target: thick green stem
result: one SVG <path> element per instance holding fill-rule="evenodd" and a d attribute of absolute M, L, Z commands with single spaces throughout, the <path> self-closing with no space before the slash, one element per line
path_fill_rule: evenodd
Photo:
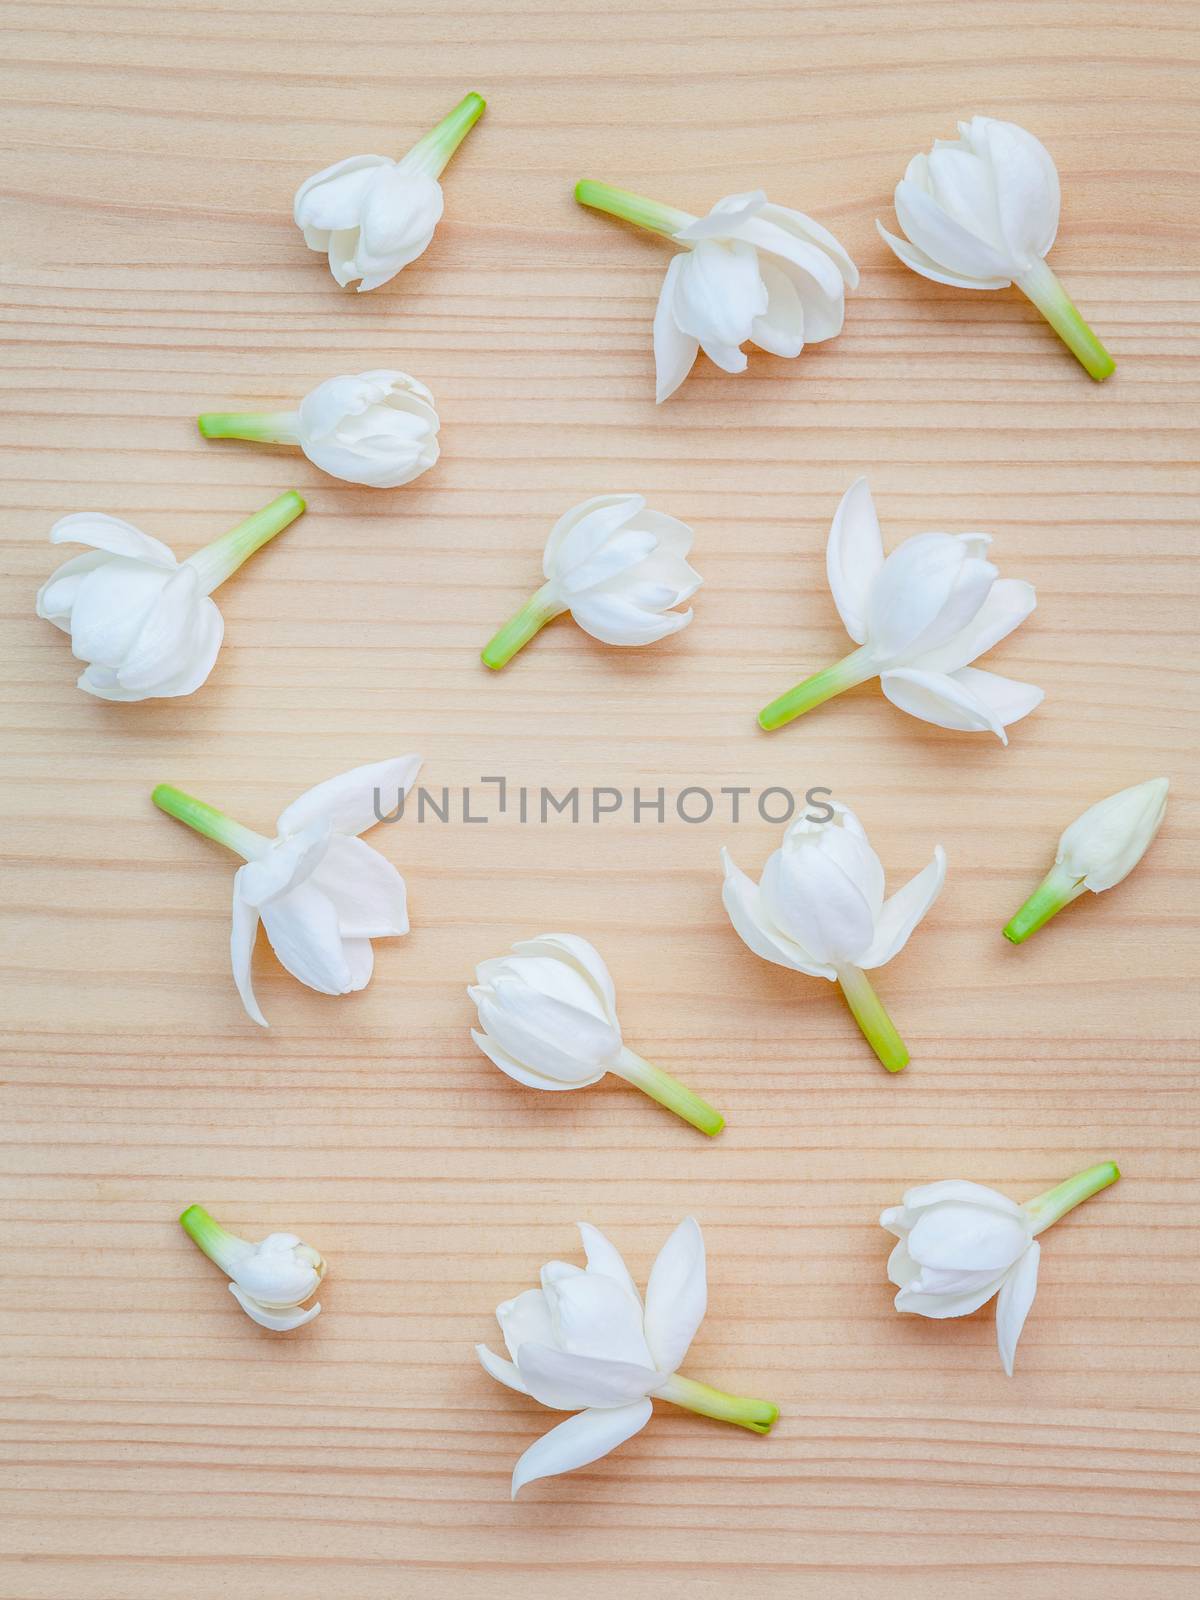
<path fill-rule="evenodd" d="M 254 514 L 230 531 L 195 553 L 184 563 L 197 571 L 205 593 L 210 594 L 234 572 L 253 554 L 303 513 L 307 507 L 304 499 L 294 491 L 288 491 Z"/>
<path fill-rule="evenodd" d="M 1117 1181 L 1122 1176 L 1115 1162 L 1107 1161 L 1098 1164 L 1074 1176 L 1025 1204 L 1023 1208 L 1032 1219 L 1034 1234 L 1040 1233 L 1080 1203 Z"/>
<path fill-rule="evenodd" d="M 610 1069 L 653 1099 L 705 1134 L 714 1137 L 725 1125 L 725 1118 L 708 1103 L 660 1068 L 623 1047 L 615 1065 Z"/>
<path fill-rule="evenodd" d="M 856 967 L 848 966 L 838 970 L 838 981 L 849 1007 L 863 1034 L 886 1069 L 893 1074 L 902 1070 L 909 1064 L 910 1056 L 890 1017 L 872 987 L 864 972 Z"/>
<path fill-rule="evenodd" d="M 737 1425 L 759 1434 L 767 1434 L 779 1416 L 779 1408 L 772 1403 L 753 1398 L 735 1396 L 675 1373 L 653 1395 L 703 1416 Z"/>
<path fill-rule="evenodd" d="M 255 1250 L 253 1245 L 222 1228 L 202 1206 L 192 1204 L 180 1215 L 179 1221 L 184 1230 L 203 1252 L 224 1271 L 231 1276 L 236 1265 Z"/>
<path fill-rule="evenodd" d="M 1036 307 L 1094 380 L 1102 381 L 1115 370 L 1115 361 L 1085 321 L 1046 262 L 1042 260 L 1015 279 L 1017 285 Z"/>
<path fill-rule="evenodd" d="M 764 730 L 771 731 L 787 723 L 828 700 L 876 675 L 877 669 L 868 646 L 863 646 L 838 662 L 806 679 L 768 705 L 759 713 L 758 722 Z"/>
<path fill-rule="evenodd" d="M 261 859 L 271 847 L 272 841 L 244 826 L 207 804 L 170 785 L 160 784 L 153 790 L 151 798 L 157 807 L 202 835 L 228 848 L 248 861 Z"/>
<path fill-rule="evenodd" d="M 450 113 L 412 147 L 399 164 L 406 171 L 418 173 L 437 179 L 469 131 L 479 119 L 486 106 L 486 101 L 475 92 L 466 95 Z"/>
<path fill-rule="evenodd" d="M 573 193 L 578 203 L 603 212 L 653 232 L 672 237 L 697 219 L 686 212 L 609 185 L 592 180 L 579 180 Z"/>
<path fill-rule="evenodd" d="M 298 412 L 260 413 L 208 413 L 200 415 L 196 421 L 202 437 L 213 439 L 227 438 L 294 445 L 299 442 L 300 419 Z"/>
<path fill-rule="evenodd" d="M 1022 943 L 1067 905 L 1084 892 L 1086 885 L 1082 878 L 1076 879 L 1057 863 L 1003 929 L 1004 937 L 1014 944 Z"/>
<path fill-rule="evenodd" d="M 504 666 L 550 621 L 565 609 L 552 585 L 547 583 L 494 635 L 481 652 L 482 661 L 491 669 L 498 670 Z"/>

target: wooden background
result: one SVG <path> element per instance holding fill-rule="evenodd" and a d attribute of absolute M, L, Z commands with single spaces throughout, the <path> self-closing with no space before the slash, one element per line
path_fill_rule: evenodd
<path fill-rule="evenodd" d="M 1160 1600 L 1196 1593 L 1197 1400 L 1195 548 L 1197 7 L 1180 3 L 698 3 L 502 0 L 20 2 L 3 17 L 3 766 L 5 1056 L 0 1071 L 4 1600 L 435 1600 L 774 1597 Z M 895 886 L 946 845 L 945 894 L 879 985 L 914 1055 L 896 1081 L 877 1070 L 833 988 L 756 962 L 724 921 L 718 847 L 756 873 L 780 831 L 762 823 L 399 825 L 372 837 L 408 876 L 413 934 L 379 946 L 371 989 L 336 1001 L 300 989 L 261 946 L 255 976 L 272 1032 L 247 1023 L 227 970 L 231 859 L 152 810 L 151 785 L 169 779 L 263 828 L 300 789 L 350 766 L 416 749 L 435 788 L 497 774 L 532 785 L 826 784 L 861 813 Z M 555 1417 L 492 1383 L 473 1362 L 497 1304 L 575 1246 L 578 1216 L 609 1229 L 641 1276 L 672 1224 L 691 1210 L 707 1232 L 712 1306 L 687 1370 L 784 1408 L 769 1440 L 660 1407 L 648 1430 L 608 1460 L 508 1500 L 512 1462 Z M 1045 686 L 1046 704 L 1001 745 L 905 719 L 870 685 L 769 738 L 753 722 L 759 705 L 847 647 L 823 579 L 824 536 L 841 491 L 867 469 L 889 543 L 929 527 L 990 530 L 1003 572 L 1036 582 L 1040 609 L 986 664 Z M 835 228 L 863 270 L 842 337 L 787 363 L 755 353 L 737 380 L 706 365 L 656 411 L 649 328 L 668 248 L 573 206 L 572 181 L 588 174 L 695 209 L 756 184 Z M 291 485 L 312 509 L 222 590 L 226 648 L 194 700 L 113 707 L 80 695 L 66 641 L 32 613 L 57 516 L 90 507 L 128 518 L 185 554 Z M 1094 387 L 1020 296 L 942 290 L 903 271 L 873 232 L 909 155 L 974 110 L 1017 119 L 1044 138 L 1062 170 L 1065 206 L 1053 264 L 1120 363 L 1112 381 Z M 729 1129 L 711 1145 L 618 1082 L 541 1098 L 504 1080 L 471 1046 L 473 962 L 547 927 L 593 938 L 613 968 L 627 1040 L 723 1106 Z M 1025 1197 L 1108 1155 L 1125 1179 L 1053 1231 L 1013 1381 L 999 1369 L 991 1310 L 945 1326 L 893 1314 L 877 1213 L 911 1183 L 957 1174 Z M 475 653 L 535 582 L 546 530 L 569 504 L 631 488 L 693 525 L 705 584 L 687 633 L 641 652 L 604 649 L 561 620 L 497 677 Z M 402 151 L 471 88 L 491 104 L 445 176 L 447 214 L 426 256 L 370 297 L 340 291 L 290 223 L 296 183 L 345 154 Z M 324 376 L 390 364 L 431 385 L 443 416 L 443 461 L 416 485 L 386 493 L 337 485 L 292 452 L 198 439 L 197 411 L 290 403 Z M 1136 875 L 1015 950 L 998 930 L 1046 867 L 1062 825 L 1107 792 L 1162 772 L 1174 783 L 1165 827 Z M 290 1339 L 254 1329 L 173 1220 L 193 1200 L 247 1233 L 295 1228 L 331 1258 L 323 1316 Z"/>

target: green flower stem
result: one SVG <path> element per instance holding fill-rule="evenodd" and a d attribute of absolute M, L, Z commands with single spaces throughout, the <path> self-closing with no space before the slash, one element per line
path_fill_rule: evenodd
<path fill-rule="evenodd" d="M 504 666 L 550 621 L 565 609 L 550 583 L 541 587 L 520 610 L 494 635 L 481 652 L 482 661 L 491 669 L 498 670 Z"/>
<path fill-rule="evenodd" d="M 228 1274 L 232 1275 L 234 1267 L 248 1255 L 254 1253 L 254 1246 L 222 1228 L 204 1208 L 198 1205 L 191 1205 L 179 1217 L 180 1225 L 206 1256 Z"/>
<path fill-rule="evenodd" d="M 1032 1219 L 1034 1234 L 1040 1233 L 1082 1202 L 1117 1181 L 1122 1176 L 1115 1162 L 1107 1161 L 1098 1164 L 1076 1175 L 1025 1204 L 1023 1208 Z"/>
<path fill-rule="evenodd" d="M 1085 321 L 1046 262 L 1042 260 L 1015 280 L 1018 287 L 1036 307 L 1094 380 L 1102 381 L 1115 370 L 1115 361 Z"/>
<path fill-rule="evenodd" d="M 1022 943 L 1085 890 L 1086 885 L 1083 879 L 1076 879 L 1057 863 L 1003 929 L 1003 936 L 1015 944 Z"/>
<path fill-rule="evenodd" d="M 475 92 L 466 95 L 453 110 L 411 148 L 400 164 L 406 171 L 415 172 L 437 179 L 469 131 L 479 119 L 486 106 L 486 101 Z"/>
<path fill-rule="evenodd" d="M 303 513 L 307 507 L 304 499 L 294 491 L 288 491 L 248 518 L 236 527 L 189 557 L 184 564 L 193 567 L 199 575 L 205 594 L 211 594 L 253 554 Z"/>
<path fill-rule="evenodd" d="M 779 1415 L 779 1408 L 772 1403 L 753 1398 L 735 1396 L 675 1373 L 654 1393 L 656 1397 L 712 1419 L 732 1423 L 762 1435 L 768 1434 Z"/>
<path fill-rule="evenodd" d="M 685 1086 L 658 1067 L 623 1046 L 617 1061 L 610 1069 L 653 1099 L 708 1136 L 716 1136 L 726 1124 L 723 1115 Z"/>
<path fill-rule="evenodd" d="M 778 728 L 828 700 L 876 675 L 877 671 L 868 646 L 863 646 L 830 667 L 809 677 L 764 708 L 758 715 L 759 726 L 768 731 Z"/>
<path fill-rule="evenodd" d="M 202 835 L 228 848 L 248 861 L 261 859 L 271 847 L 272 841 L 235 821 L 211 806 L 167 784 L 159 784 L 152 792 L 152 801 L 157 807 Z"/>
<path fill-rule="evenodd" d="M 299 442 L 300 419 L 298 412 L 261 413 L 253 412 L 239 413 L 207 413 L 197 417 L 198 430 L 203 437 L 213 439 L 228 438 L 295 445 Z"/>
<path fill-rule="evenodd" d="M 574 197 L 578 203 L 606 213 L 650 231 L 671 237 L 696 220 L 691 214 L 618 188 L 592 180 L 580 180 L 575 186 Z"/>
<path fill-rule="evenodd" d="M 893 1074 L 902 1070 L 909 1064 L 910 1056 L 891 1019 L 872 987 L 864 972 L 856 967 L 848 966 L 838 970 L 838 981 L 851 1011 L 863 1034 L 886 1069 Z"/>

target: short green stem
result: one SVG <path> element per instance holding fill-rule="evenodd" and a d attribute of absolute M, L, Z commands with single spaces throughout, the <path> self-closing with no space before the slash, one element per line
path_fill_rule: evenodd
<path fill-rule="evenodd" d="M 211 594 L 254 553 L 300 516 L 307 509 L 304 499 L 294 491 L 288 491 L 254 514 L 224 535 L 190 556 L 184 564 L 196 570 L 205 594 Z"/>
<path fill-rule="evenodd" d="M 868 646 L 863 646 L 833 665 L 811 676 L 772 702 L 759 713 L 758 722 L 764 730 L 771 731 L 787 723 L 828 700 L 876 675 L 877 669 Z"/>
<path fill-rule="evenodd" d="M 1080 1203 L 1117 1181 L 1122 1176 L 1115 1162 L 1107 1161 L 1098 1164 L 1076 1175 L 1025 1204 L 1023 1208 L 1033 1221 L 1033 1230 L 1036 1235 L 1054 1223 Z"/>
<path fill-rule="evenodd" d="M 672 237 L 697 219 L 692 214 L 595 180 L 581 180 L 575 185 L 574 196 L 578 203 L 603 212 L 650 231 Z"/>
<path fill-rule="evenodd" d="M 1073 900 L 1083 893 L 1086 886 L 1083 879 L 1076 879 L 1057 863 L 1003 929 L 1004 937 L 1014 944 L 1021 944 Z"/>
<path fill-rule="evenodd" d="M 253 412 L 239 413 L 208 413 L 200 415 L 196 421 L 202 437 L 213 439 L 227 438 L 294 445 L 299 442 L 300 419 L 298 412 L 261 413 Z"/>
<path fill-rule="evenodd" d="M 863 1034 L 886 1069 L 893 1074 L 902 1070 L 909 1064 L 910 1056 L 891 1019 L 862 970 L 852 965 L 838 969 L 838 981 L 849 1007 Z"/>
<path fill-rule="evenodd" d="M 494 635 L 481 652 L 482 661 L 490 668 L 497 671 L 504 666 L 550 621 L 566 609 L 549 582 L 538 590 L 522 608 Z"/>
<path fill-rule="evenodd" d="M 1016 278 L 1016 284 L 1036 307 L 1094 380 L 1102 381 L 1115 370 L 1115 361 L 1080 314 L 1056 276 L 1044 260 L 1040 260 L 1026 272 Z"/>
<path fill-rule="evenodd" d="M 419 173 L 437 179 L 467 134 L 481 116 L 486 106 L 486 101 L 475 92 L 466 95 L 450 113 L 412 147 L 399 164 L 406 171 Z"/>
<path fill-rule="evenodd" d="M 179 1217 L 180 1225 L 202 1252 L 230 1276 L 237 1264 L 254 1251 L 254 1245 L 224 1230 L 202 1206 L 192 1204 Z"/>
<path fill-rule="evenodd" d="M 271 847 L 272 841 L 237 822 L 209 805 L 170 785 L 160 783 L 152 792 L 152 801 L 160 809 L 202 835 L 228 848 L 248 861 L 261 859 Z"/>
<path fill-rule="evenodd" d="M 660 1068 L 624 1047 L 611 1070 L 706 1135 L 716 1136 L 726 1124 L 723 1115 L 701 1098 Z"/>
<path fill-rule="evenodd" d="M 701 1415 L 740 1426 L 761 1435 L 767 1434 L 779 1417 L 779 1408 L 772 1403 L 753 1398 L 735 1396 L 675 1373 L 653 1394 L 657 1397 Z"/>

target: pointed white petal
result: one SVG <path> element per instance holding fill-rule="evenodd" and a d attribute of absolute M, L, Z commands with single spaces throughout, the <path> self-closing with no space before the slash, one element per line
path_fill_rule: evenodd
<path fill-rule="evenodd" d="M 617 1249 L 599 1229 L 588 1223 L 580 1222 L 578 1226 L 585 1251 L 588 1272 L 601 1274 L 622 1285 L 637 1305 L 641 1307 L 641 1297 L 621 1255 Z"/>
<path fill-rule="evenodd" d="M 993 717 L 1005 728 L 1022 719 L 1040 705 L 1046 692 L 1036 686 L 968 666 L 957 670 L 952 676 L 958 686 L 972 695 L 977 702 L 986 706 Z"/>
<path fill-rule="evenodd" d="M 647 1288 L 645 1316 L 645 1336 L 653 1362 L 662 1370 L 673 1374 L 682 1363 L 707 1309 L 707 1288 L 705 1247 L 699 1224 L 690 1216 L 679 1224 L 661 1250 L 652 1268 Z"/>
<path fill-rule="evenodd" d="M 759 886 L 737 867 L 727 850 L 722 849 L 722 862 L 725 874 L 722 892 L 723 903 L 735 930 L 750 950 L 761 958 L 783 967 L 832 980 L 837 977 L 833 967 L 818 961 L 799 944 L 774 925 L 764 907 Z"/>
<path fill-rule="evenodd" d="M 328 847 L 311 876 L 311 882 L 331 900 L 337 913 L 339 930 L 346 940 L 405 935 L 409 930 L 404 879 L 392 864 L 358 837 L 347 837 L 340 834 L 330 839 Z"/>
<path fill-rule="evenodd" d="M 1022 580 L 1000 578 L 993 583 L 986 599 L 966 627 L 944 644 L 921 655 L 909 664 L 923 670 L 952 674 L 972 662 L 1015 629 L 1036 607 L 1036 593 L 1032 585 Z"/>
<path fill-rule="evenodd" d="M 144 562 L 153 567 L 170 570 L 178 566 L 174 553 L 164 544 L 126 522 L 101 513 L 84 512 L 72 514 L 58 520 L 48 534 L 51 543 L 76 542 L 116 556 Z"/>
<path fill-rule="evenodd" d="M 247 1295 L 237 1284 L 230 1282 L 228 1288 L 248 1316 L 259 1325 L 271 1331 L 290 1331 L 315 1319 L 322 1310 L 319 1301 L 306 1309 L 294 1308 L 284 1310 L 264 1306 Z"/>
<path fill-rule="evenodd" d="M 877 220 L 876 224 L 877 230 L 896 256 L 911 270 L 928 279 L 945 285 L 970 289 L 993 290 L 1008 287 L 1012 279 L 1006 276 L 987 279 L 978 279 L 952 273 L 945 269 L 910 242 L 893 235 Z"/>
<path fill-rule="evenodd" d="M 1011 263 L 1004 254 L 976 236 L 946 212 L 930 194 L 908 180 L 902 180 L 896 187 L 894 201 L 897 218 L 904 233 L 923 253 L 950 273 L 983 282 L 1012 278 Z"/>
<path fill-rule="evenodd" d="M 794 358 L 803 350 L 805 342 L 805 315 L 801 294 L 791 276 L 779 265 L 764 257 L 759 261 L 759 271 L 768 292 L 767 310 L 754 319 L 749 337 L 760 349 L 783 358 Z"/>
<path fill-rule="evenodd" d="M 986 703 L 953 676 L 910 668 L 899 668 L 883 672 L 880 676 L 881 686 L 886 697 L 902 711 L 940 727 L 960 731 L 990 731 L 1007 744 L 1003 723 Z"/>
<path fill-rule="evenodd" d="M 236 987 L 247 1014 L 264 1029 L 269 1026 L 254 995 L 252 981 L 252 957 L 259 921 L 259 910 L 244 900 L 239 891 L 240 870 L 234 879 L 231 936 L 231 958 Z"/>
<path fill-rule="evenodd" d="M 517 1365 L 531 1395 L 552 1409 L 576 1410 L 591 1406 L 619 1406 L 644 1397 L 662 1385 L 668 1375 L 638 1364 L 573 1354 L 533 1342 L 526 1342 L 520 1348 Z"/>
<path fill-rule="evenodd" d="M 313 175 L 300 185 L 294 197 L 294 220 L 301 229 L 329 232 L 357 228 L 367 192 L 378 174 L 378 169 L 396 165 L 390 158 L 376 155 L 362 155 L 344 159 Z"/>
<path fill-rule="evenodd" d="M 525 1485 L 540 1478 L 557 1475 L 588 1465 L 604 1456 L 645 1427 L 652 1413 L 652 1403 L 647 1398 L 631 1404 L 610 1408 L 585 1410 L 561 1423 L 527 1449 L 519 1459 L 514 1470 L 511 1490 L 513 1499 Z"/>
<path fill-rule="evenodd" d="M 835 514 L 828 539 L 826 555 L 827 577 L 836 607 L 850 637 L 861 645 L 867 639 L 867 610 L 871 585 L 885 563 L 880 528 L 867 479 L 863 476 L 856 480 L 844 494 Z"/>
<path fill-rule="evenodd" d="M 514 953 L 523 956 L 552 955 L 560 960 L 564 958 L 578 969 L 595 988 L 601 999 L 604 1012 L 615 1027 L 617 1022 L 615 988 L 609 971 L 598 951 L 586 940 L 574 934 L 547 933 L 530 940 L 517 942 L 513 947 Z"/>
<path fill-rule="evenodd" d="M 698 340 L 681 329 L 675 320 L 673 306 L 683 255 L 672 259 L 667 271 L 657 304 L 653 325 L 653 344 L 656 373 L 656 403 L 662 403 L 681 385 L 694 364 L 699 346 Z"/>
<path fill-rule="evenodd" d="M 556 1347 L 557 1340 L 550 1307 L 545 1291 L 539 1288 L 527 1290 L 496 1308 L 496 1317 L 510 1356 L 514 1361 L 522 1344 L 529 1342 Z"/>
<path fill-rule="evenodd" d="M 933 860 L 905 885 L 886 900 L 876 921 L 874 937 L 869 948 L 858 964 L 865 970 L 873 970 L 891 960 L 904 946 L 912 932 L 935 901 L 944 883 L 947 857 L 939 844 L 935 848 Z"/>
<path fill-rule="evenodd" d="M 478 1343 L 475 1347 L 477 1356 L 486 1371 L 498 1381 L 517 1392 L 524 1394 L 528 1392 L 515 1365 L 510 1361 L 497 1356 L 485 1345 Z"/>
<path fill-rule="evenodd" d="M 1022 1207 L 1003 1194 L 986 1186 L 964 1180 L 942 1180 L 908 1189 L 903 1196 L 903 1209 L 908 1212 L 915 1212 L 930 1206 L 946 1202 L 977 1205 L 1002 1211 L 1015 1218 L 1026 1215 Z"/>
<path fill-rule="evenodd" d="M 1040 1257 L 1040 1245 L 1035 1239 L 1010 1272 L 999 1291 L 996 1307 L 996 1326 L 999 1351 L 1006 1375 L 1012 1377 L 1017 1343 L 1036 1294 Z"/>
<path fill-rule="evenodd" d="M 307 986 L 321 993 L 339 995 L 352 992 L 353 978 L 338 928 L 336 912 L 331 901 L 309 883 L 301 883 L 283 896 L 272 900 L 261 907 L 262 922 L 275 954 L 287 971 Z"/>
<path fill-rule="evenodd" d="M 626 1363 L 642 1368 L 662 1367 L 651 1354 L 643 1328 L 642 1310 L 621 1282 L 592 1271 L 585 1271 L 564 1280 L 557 1286 L 555 1307 L 559 1347 L 567 1353 Z"/>
<path fill-rule="evenodd" d="M 412 754 L 362 766 L 319 784 L 298 797 L 280 816 L 277 823 L 278 833 L 283 836 L 298 832 L 320 819 L 327 819 L 335 834 L 357 835 L 375 826 L 382 816 L 387 818 L 396 808 L 399 796 L 407 795 L 421 766 L 422 757 Z"/>

